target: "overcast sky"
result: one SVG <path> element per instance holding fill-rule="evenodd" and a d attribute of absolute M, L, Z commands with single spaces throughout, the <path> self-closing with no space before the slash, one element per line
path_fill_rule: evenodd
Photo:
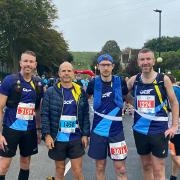
<path fill-rule="evenodd" d="M 157 38 L 159 35 L 159 13 L 154 12 L 153 9 L 158 9 L 162 10 L 162 30 L 161 32 L 162 36 L 180 36 L 180 0 L 53 0 L 58 10 L 58 14 L 59 18 L 53 23 L 57 30 L 63 33 L 65 40 L 68 42 L 70 51 L 100 51 L 103 45 L 109 40 L 115 40 L 118 44 L 121 50 L 127 47 L 136 48 L 141 48 L 146 41 L 153 38 Z"/>

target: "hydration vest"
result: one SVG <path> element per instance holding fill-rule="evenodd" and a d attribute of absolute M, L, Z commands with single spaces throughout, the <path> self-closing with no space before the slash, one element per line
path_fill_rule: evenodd
<path fill-rule="evenodd" d="M 18 105 L 20 101 L 23 87 L 22 86 L 20 79 L 20 73 L 16 73 L 18 74 L 13 74 L 14 81 L 11 91 L 10 95 L 8 97 L 6 104 L 7 107 L 13 108 L 17 108 Z M 35 109 L 38 109 L 39 105 L 40 105 L 41 99 L 42 85 L 40 81 L 33 77 L 31 81 L 30 82 L 30 83 L 32 87 L 35 91 L 36 92 L 36 96 Z"/>
<path fill-rule="evenodd" d="M 137 86 L 145 86 L 143 85 L 148 86 L 149 84 L 149 86 L 153 85 L 158 98 L 160 103 L 159 110 L 163 108 L 166 113 L 168 113 L 169 108 L 167 96 L 166 90 L 164 84 L 164 75 L 159 73 L 158 73 L 156 78 L 152 83 L 148 84 L 142 84 L 144 83 L 140 80 L 141 74 L 140 72 L 139 74 L 137 74 L 133 87 L 134 91 L 134 96 L 136 96 L 136 90 Z M 160 90 L 161 88 L 162 90 L 162 91 Z"/>
<path fill-rule="evenodd" d="M 118 76 L 112 76 L 112 85 L 114 96 L 114 101 L 116 105 L 120 108 L 124 107 L 123 106 L 122 88 L 121 83 L 122 85 L 121 81 L 121 78 Z M 94 81 L 94 100 L 93 107 L 94 105 L 94 110 L 96 110 L 101 106 L 102 90 L 102 81 L 100 77 L 101 76 L 97 76 Z"/>

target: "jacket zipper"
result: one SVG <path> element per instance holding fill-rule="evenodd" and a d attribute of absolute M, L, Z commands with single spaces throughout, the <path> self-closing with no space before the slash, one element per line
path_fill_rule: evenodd
<path fill-rule="evenodd" d="M 64 95 L 63 88 L 60 89 L 62 89 L 61 92 L 62 90 L 63 101 L 63 105 L 61 111 L 61 115 L 59 119 L 58 125 L 59 126 L 61 116 L 62 116 L 64 105 Z M 60 128 L 58 127 L 58 131 L 54 140 L 54 143 L 57 138 L 59 131 Z"/>

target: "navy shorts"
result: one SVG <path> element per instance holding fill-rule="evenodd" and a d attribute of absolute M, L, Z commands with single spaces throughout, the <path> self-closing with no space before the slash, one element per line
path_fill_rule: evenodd
<path fill-rule="evenodd" d="M 4 136 L 8 144 L 5 153 L 1 148 L 0 152 L 0 156 L 7 157 L 12 157 L 16 155 L 17 146 L 19 145 L 20 155 L 24 157 L 27 157 L 32 155 L 38 153 L 37 136 L 37 134 L 36 129 L 31 130 L 27 131 L 21 131 L 12 129 L 4 126 L 3 129 L 2 135 Z"/>
<path fill-rule="evenodd" d="M 88 154 L 90 157 L 96 160 L 103 160 L 107 158 L 108 155 L 112 160 L 122 160 L 126 159 L 127 155 L 127 148 L 124 136 L 124 133 L 122 132 L 117 135 L 113 137 L 106 137 L 98 135 L 93 132 L 91 132 L 89 149 Z"/>
<path fill-rule="evenodd" d="M 55 143 L 55 147 L 53 149 L 49 150 L 48 154 L 51 159 L 58 161 L 62 161 L 66 159 L 67 158 L 71 159 L 75 159 L 80 157 L 84 155 L 85 153 L 83 145 L 81 139 L 77 140 L 76 140 L 68 142 L 60 142 L 56 141 Z"/>
<path fill-rule="evenodd" d="M 163 158 L 167 157 L 168 153 L 168 137 L 166 138 L 164 133 L 157 134 L 153 135 L 145 135 L 136 131 L 134 131 L 134 137 L 137 150 L 137 153 L 140 155 L 147 155 L 151 153 L 155 156 L 159 158 Z"/>

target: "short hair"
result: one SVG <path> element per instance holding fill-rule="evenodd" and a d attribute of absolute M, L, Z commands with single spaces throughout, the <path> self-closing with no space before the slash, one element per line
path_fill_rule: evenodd
<path fill-rule="evenodd" d="M 22 52 L 21 57 L 22 55 L 22 54 L 26 54 L 31 55 L 35 57 L 36 57 L 36 56 L 35 52 L 29 50 L 25 50 L 27 51 Z"/>
<path fill-rule="evenodd" d="M 150 52 L 154 54 L 154 53 L 151 49 L 147 48 L 144 48 L 140 50 L 138 54 L 142 53 L 146 53 Z"/>
<path fill-rule="evenodd" d="M 176 80 L 172 74 L 165 74 L 168 76 L 172 83 L 176 83 Z"/>

